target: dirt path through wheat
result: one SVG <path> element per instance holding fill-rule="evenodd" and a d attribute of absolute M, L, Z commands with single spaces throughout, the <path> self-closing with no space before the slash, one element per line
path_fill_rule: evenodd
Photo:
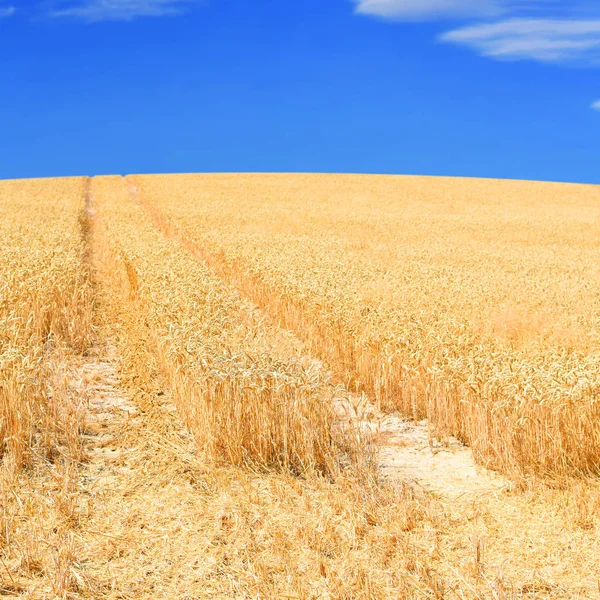
<path fill-rule="evenodd" d="M 268 586 L 269 579 L 260 559 L 264 550 L 261 528 L 281 500 L 262 506 L 260 498 L 266 490 L 277 499 L 282 481 L 275 476 L 271 484 L 240 472 L 212 471 L 198 461 L 196 444 L 184 427 L 170 401 L 169 391 L 162 383 L 142 338 L 134 349 L 123 343 L 125 326 L 112 298 L 107 297 L 101 275 L 97 281 L 99 327 L 97 345 L 72 372 L 73 392 L 84 397 L 86 409 L 84 441 L 88 459 L 81 467 L 77 493 L 77 518 L 70 557 L 65 557 L 65 588 L 73 598 L 121 598 L 232 597 L 244 580 L 243 597 L 268 597 L 254 594 L 252 585 Z M 383 415 L 364 399 L 351 396 L 337 407 L 341 415 L 372 435 L 378 449 L 378 465 L 382 476 L 393 482 L 410 482 L 436 494 L 458 529 L 451 535 L 468 535 L 477 561 L 486 566 L 480 575 L 489 593 L 466 592 L 465 598 L 593 598 L 600 578 L 596 558 L 600 553 L 600 541 L 576 520 L 585 516 L 585 504 L 578 513 L 545 494 L 510 491 L 504 480 L 475 466 L 470 450 L 452 439 L 441 445 L 431 441 L 427 422 L 414 423 L 393 415 Z M 253 548 L 252 561 L 240 560 L 244 568 L 233 580 L 225 565 L 244 556 L 245 548 Z M 506 575 L 506 581 L 522 582 L 508 594 L 499 582 Z M 253 524 L 250 531 L 239 518 L 245 513 Z M 89 202 L 89 217 L 94 220 L 93 202 Z M 250 537 L 238 547 L 240 536 Z M 285 482 L 295 490 L 298 483 Z"/>
<path fill-rule="evenodd" d="M 418 422 L 410 421 L 394 415 L 378 415 L 376 423 L 368 422 L 374 432 L 374 441 L 378 450 L 378 467 L 383 477 L 387 479 L 405 481 L 421 486 L 426 490 L 452 500 L 462 499 L 468 500 L 485 495 L 499 493 L 510 488 L 510 482 L 498 474 L 476 465 L 471 449 L 451 437 L 441 442 L 431 435 L 429 423 L 425 421 Z"/>
<path fill-rule="evenodd" d="M 194 442 L 184 430 L 168 401 L 168 396 L 157 387 L 153 395 L 143 393 L 131 400 L 132 381 L 123 386 L 123 365 L 115 350 L 114 340 L 106 337 L 77 371 L 76 391 L 87 397 L 84 442 L 88 460 L 81 466 L 78 494 L 81 515 L 73 550 L 74 563 L 69 570 L 71 580 L 65 587 L 76 597 L 78 592 L 86 597 L 121 598 L 175 598 L 184 593 L 201 593 L 201 581 L 208 565 L 201 560 L 202 548 L 206 543 L 205 534 L 197 525 L 203 514 L 206 496 L 198 491 L 203 484 L 202 470 L 196 461 Z"/>
<path fill-rule="evenodd" d="M 414 422 L 396 415 L 384 415 L 366 398 L 350 397 L 349 401 L 341 403 L 337 406 L 340 417 L 358 427 L 375 442 L 378 466 L 381 474 L 385 479 L 398 482 L 409 482 L 446 498 L 468 500 L 476 496 L 498 493 L 510 486 L 509 481 L 476 465 L 471 450 L 453 438 L 446 439 L 442 444 L 431 437 L 428 421 Z M 147 212 L 162 233 L 178 243 L 198 259 L 208 264 L 218 276 L 231 281 L 235 285 L 239 283 L 218 260 L 186 238 L 184 232 L 158 212 L 158 208 L 145 201 L 132 178 L 126 178 L 131 198 L 146 208 Z M 277 328 L 276 320 L 265 304 L 256 303 L 256 298 L 250 298 Z M 241 294 L 246 295 L 242 286 L 236 285 Z M 296 336 L 298 332 L 290 332 L 286 330 L 285 334 Z M 302 341 L 298 339 L 298 344 L 302 346 Z M 322 363 L 313 358 L 314 363 Z"/>
<path fill-rule="evenodd" d="M 97 331 L 96 344 L 71 370 L 70 385 L 72 393 L 83 400 L 84 416 L 83 446 L 86 459 L 79 467 L 79 481 L 73 495 L 75 521 L 72 547 L 64 558 L 64 579 L 60 588 L 71 598 L 85 597 L 110 598 L 175 598 L 187 593 L 201 595 L 201 582 L 208 566 L 200 558 L 207 537 L 197 526 L 205 507 L 203 469 L 197 462 L 195 444 L 177 416 L 159 379 L 149 366 L 151 360 L 144 356 L 144 347 L 141 343 L 135 356 L 124 353 L 121 315 L 106 283 L 106 267 L 97 251 L 92 233 L 96 216 L 92 194 L 88 192 L 86 208 L 89 225 L 87 233 L 88 254 L 86 258 L 92 270 L 95 290 Z M 149 369 L 142 381 L 130 367 L 139 358 Z"/>

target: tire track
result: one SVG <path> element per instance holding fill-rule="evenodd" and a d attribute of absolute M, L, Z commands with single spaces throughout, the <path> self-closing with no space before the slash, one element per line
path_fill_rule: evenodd
<path fill-rule="evenodd" d="M 121 310 L 120 300 L 112 296 L 115 275 L 102 254 L 98 239 L 100 219 L 93 197 L 93 180 L 89 180 L 82 229 L 86 246 L 86 258 L 96 298 L 96 338 L 94 347 L 70 369 L 69 386 L 72 395 L 83 400 L 84 409 L 82 439 L 85 459 L 78 468 L 78 480 L 71 496 L 76 524 L 72 532 L 73 545 L 63 562 L 61 592 L 71 598 L 143 598 L 153 589 L 153 597 L 177 597 L 186 593 L 198 593 L 198 586 L 204 567 L 194 558 L 204 541 L 196 523 L 205 498 L 197 491 L 203 487 L 202 468 L 197 462 L 195 444 L 176 415 L 157 375 L 146 358 L 144 340 L 135 338 L 133 346 L 126 344 L 121 330 L 128 316 Z"/>
<path fill-rule="evenodd" d="M 340 402 L 337 408 L 340 418 L 345 420 L 348 426 L 356 427 L 372 441 L 377 455 L 377 467 L 382 477 L 392 482 L 410 482 L 445 498 L 470 500 L 475 496 L 498 493 L 510 487 L 509 482 L 497 474 L 476 465 L 471 449 L 451 437 L 441 444 L 432 439 L 430 427 L 426 420 L 417 422 L 394 415 L 385 415 L 364 395 L 348 393 L 347 400 Z M 201 247 L 186 236 L 184 230 L 154 205 L 149 202 L 131 177 L 125 177 L 132 199 L 143 207 L 158 229 L 168 238 L 174 241 L 198 260 L 205 263 L 220 277 L 231 282 L 240 294 L 251 300 L 276 327 L 282 327 L 273 311 L 273 303 L 269 301 L 268 290 L 264 289 L 255 281 L 249 281 L 241 270 L 226 264 L 224 260 Z M 292 332 L 302 344 L 302 327 L 294 327 Z M 313 361 L 325 368 L 322 362 L 313 357 Z"/>

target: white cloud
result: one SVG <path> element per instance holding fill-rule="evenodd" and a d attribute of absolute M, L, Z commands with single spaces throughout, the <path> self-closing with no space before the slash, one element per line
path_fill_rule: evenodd
<path fill-rule="evenodd" d="M 13 6 L 8 6 L 10 7 L 0 8 L 0 18 L 10 17 L 11 16 L 15 14 L 16 10 L 17 9 Z"/>
<path fill-rule="evenodd" d="M 533 60 L 541 62 L 566 63 L 582 65 L 600 65 L 600 2 L 595 0 L 354 0 L 358 14 L 399 21 L 436 21 L 454 19 L 466 21 L 466 25 L 448 32 L 440 36 L 441 41 L 469 47 L 481 55 L 501 60 Z"/>
<path fill-rule="evenodd" d="M 591 107 L 593 110 L 600 111 L 600 100 L 597 101 L 592 103 Z"/>
<path fill-rule="evenodd" d="M 493 23 L 481 23 L 460 28 L 443 34 L 440 40 L 469 47 L 482 55 L 498 59 L 513 60 L 521 60 L 528 59 L 543 62 L 566 62 L 584 64 L 600 64 L 600 19 L 582 20 L 554 19 L 508 19 Z"/>
<path fill-rule="evenodd" d="M 386 19 L 401 21 L 429 20 L 471 18 L 485 18 L 519 14 L 535 15 L 544 10 L 552 10 L 561 13 L 563 9 L 563 0 L 354 0 L 357 14 L 374 16 Z M 580 8 L 591 0 L 571 0 Z"/>
<path fill-rule="evenodd" d="M 428 20 L 442 18 L 473 17 L 483 17 L 496 16 L 506 10 L 507 1 L 497 0 L 359 0 L 356 9 L 357 14 L 369 15 L 394 20 Z"/>
<path fill-rule="evenodd" d="M 154 17 L 181 14 L 189 5 L 191 0 L 66 0 L 59 3 L 61 4 L 50 11 L 50 16 L 57 17 L 68 17 L 79 18 L 89 22 L 126 20 L 127 21 L 140 17 Z"/>

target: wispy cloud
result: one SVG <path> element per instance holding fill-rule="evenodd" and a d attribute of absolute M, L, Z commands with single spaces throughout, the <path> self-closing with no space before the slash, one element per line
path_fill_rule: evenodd
<path fill-rule="evenodd" d="M 599 100 L 592 103 L 591 107 L 593 110 L 600 111 L 600 100 Z"/>
<path fill-rule="evenodd" d="M 156 17 L 182 14 L 194 0 L 64 0 L 59 3 L 55 3 L 49 13 L 51 17 L 68 17 L 81 19 L 90 22 L 123 20 L 127 21 L 142 17 Z"/>
<path fill-rule="evenodd" d="M 414 20 L 429 20 L 443 18 L 478 17 L 496 16 L 503 13 L 505 9 L 501 0 L 359 0 L 355 11 L 359 14 L 374 16 L 386 19 L 407 21 Z"/>
<path fill-rule="evenodd" d="M 454 19 L 497 17 L 519 13 L 535 14 L 544 9 L 559 10 L 561 0 L 356 0 L 356 13 L 400 21 Z M 589 0 L 579 0 L 579 2 L 586 2 Z"/>
<path fill-rule="evenodd" d="M 586 20 L 525 19 L 509 19 L 498 22 L 470 25 L 443 34 L 440 40 L 470 47 L 482 55 L 498 59 L 513 60 L 531 59 L 543 62 L 563 62 L 594 64 L 600 64 L 600 19 Z"/>
<path fill-rule="evenodd" d="M 511 60 L 531 60 L 546 62 L 592 65 L 600 64 L 600 3 L 596 0 L 368 0 L 355 0 L 357 13 L 397 21 L 446 21 L 450 19 L 466 21 L 463 25 L 440 36 L 441 41 L 469 47 L 481 55 L 496 59 Z"/>
<path fill-rule="evenodd" d="M 0 7 L 0 18 L 4 18 L 9 17 L 15 14 L 16 10 L 17 9 L 13 6 L 10 6 L 6 7 Z"/>

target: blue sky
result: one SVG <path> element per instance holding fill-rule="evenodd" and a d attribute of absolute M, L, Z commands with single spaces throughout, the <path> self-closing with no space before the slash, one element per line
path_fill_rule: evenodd
<path fill-rule="evenodd" d="M 0 0 L 0 178 L 137 172 L 290 171 L 397 173 L 522 178 L 600 183 L 600 3 L 595 0 L 27 0 Z"/>

